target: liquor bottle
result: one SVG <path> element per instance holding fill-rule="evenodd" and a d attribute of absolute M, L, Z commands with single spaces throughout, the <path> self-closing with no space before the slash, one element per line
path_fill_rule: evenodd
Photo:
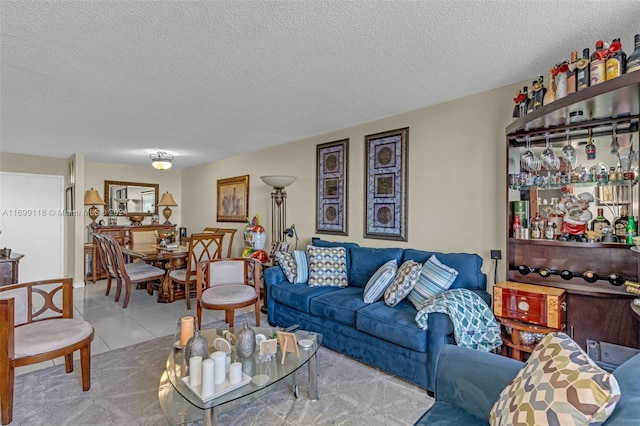
<path fill-rule="evenodd" d="M 567 94 L 573 93 L 577 91 L 577 60 L 578 62 L 577 55 L 577 51 L 571 51 L 571 59 L 568 67 L 567 76 Z"/>
<path fill-rule="evenodd" d="M 598 40 L 596 43 L 596 49 L 591 56 L 590 69 L 590 87 L 601 83 L 605 81 L 606 77 L 606 56 L 608 51 L 604 49 L 604 44 L 602 40 Z"/>
<path fill-rule="evenodd" d="M 556 68 L 555 72 L 557 73 L 556 84 L 556 100 L 560 99 L 566 96 L 568 92 L 567 91 L 567 76 L 569 69 L 568 64 L 566 60 L 565 60 Z"/>
<path fill-rule="evenodd" d="M 553 72 L 554 68 L 552 67 L 549 71 L 549 86 L 543 98 L 543 105 L 548 105 L 556 100 L 556 88 L 555 77 Z"/>
<path fill-rule="evenodd" d="M 587 160 L 594 160 L 596 157 L 596 146 L 593 142 L 592 137 L 592 130 L 590 127 L 588 130 L 588 142 L 585 146 L 585 151 Z"/>
<path fill-rule="evenodd" d="M 524 85 L 522 92 L 523 93 L 524 97 L 523 101 L 519 104 L 520 108 L 520 117 L 522 117 L 526 115 L 528 110 L 529 98 L 528 87 Z"/>
<path fill-rule="evenodd" d="M 513 238 L 520 238 L 520 231 L 521 227 L 520 218 L 517 214 L 514 218 L 513 229 Z"/>
<path fill-rule="evenodd" d="M 553 240 L 555 237 L 555 223 L 548 221 L 547 226 L 545 229 L 545 236 L 547 240 Z"/>
<path fill-rule="evenodd" d="M 515 104 L 512 115 L 512 119 L 513 117 L 515 119 L 520 118 L 520 103 L 523 101 L 525 96 L 522 94 L 522 90 L 519 89 L 517 92 L 516 97 L 513 99 Z"/>
<path fill-rule="evenodd" d="M 590 81 L 590 69 L 589 48 L 584 48 L 582 58 L 577 62 L 576 67 L 577 68 L 576 80 L 577 92 L 589 87 Z"/>
<path fill-rule="evenodd" d="M 620 217 L 617 218 L 614 223 L 614 231 L 620 242 L 626 241 L 626 231 L 628 220 L 628 213 L 627 206 L 623 205 L 620 209 Z"/>
<path fill-rule="evenodd" d="M 600 234 L 600 230 L 605 226 L 609 226 L 611 225 L 610 221 L 605 218 L 603 212 L 604 212 L 603 208 L 598 208 L 597 211 L 597 217 L 591 222 L 590 227 L 591 231 L 594 231 Z"/>
<path fill-rule="evenodd" d="M 640 70 L 640 34 L 636 34 L 634 37 L 634 50 L 631 55 L 627 58 L 626 71 L 627 73 Z"/>
<path fill-rule="evenodd" d="M 619 38 L 615 38 L 612 42 L 609 48 L 609 53 L 607 58 L 605 67 L 606 71 L 606 80 L 611 80 L 624 74 L 627 60 L 626 54 L 622 49 L 622 45 Z"/>
<path fill-rule="evenodd" d="M 533 81 L 531 86 L 531 90 L 528 93 L 527 112 L 527 114 L 533 112 L 534 108 L 534 87 L 533 87 L 537 82 L 538 81 Z"/>
<path fill-rule="evenodd" d="M 633 239 L 636 235 L 636 225 L 635 220 L 633 216 L 629 216 L 628 219 L 626 230 L 626 243 L 629 244 L 634 244 Z"/>
<path fill-rule="evenodd" d="M 541 235 L 541 230 L 538 224 L 539 223 L 534 222 L 532 225 L 531 234 L 531 238 L 534 239 L 540 239 L 542 234 Z"/>
<path fill-rule="evenodd" d="M 546 88 L 544 88 L 543 80 L 543 76 L 539 74 L 538 81 L 533 82 L 532 86 L 533 94 L 533 110 L 540 109 L 543 105 L 543 99 L 546 92 Z"/>
<path fill-rule="evenodd" d="M 555 238 L 558 238 L 562 233 L 561 229 L 563 221 L 564 213 L 559 209 L 556 203 L 553 210 L 548 214 L 548 220 L 555 226 L 553 226 L 555 233 Z"/>
<path fill-rule="evenodd" d="M 596 282 L 599 278 L 597 274 L 595 272 L 591 271 L 585 271 L 583 274 L 583 279 L 588 282 L 591 283 L 592 283 Z"/>

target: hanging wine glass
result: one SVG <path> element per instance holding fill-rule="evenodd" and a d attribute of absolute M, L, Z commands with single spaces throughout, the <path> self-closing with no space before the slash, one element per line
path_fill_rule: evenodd
<path fill-rule="evenodd" d="M 577 164 L 577 157 L 575 149 L 571 144 L 571 140 L 569 131 L 567 129 L 567 143 L 562 149 L 562 154 L 564 161 L 572 167 Z"/>
<path fill-rule="evenodd" d="M 619 155 L 619 148 L 620 148 L 617 136 L 615 123 L 612 128 L 612 141 L 610 147 L 610 153 L 613 155 Z"/>
<path fill-rule="evenodd" d="M 560 165 L 560 161 L 559 159 L 551 147 L 550 142 L 550 134 L 546 133 L 546 148 L 542 151 L 541 156 L 541 160 L 543 168 L 544 166 L 548 170 L 555 170 L 559 169 Z"/>

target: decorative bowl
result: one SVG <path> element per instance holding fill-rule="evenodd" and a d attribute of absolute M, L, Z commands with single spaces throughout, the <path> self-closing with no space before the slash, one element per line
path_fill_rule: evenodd
<path fill-rule="evenodd" d="M 133 225 L 141 225 L 141 223 L 144 219 L 145 216 L 143 215 L 129 215 L 128 217 L 132 224 Z"/>

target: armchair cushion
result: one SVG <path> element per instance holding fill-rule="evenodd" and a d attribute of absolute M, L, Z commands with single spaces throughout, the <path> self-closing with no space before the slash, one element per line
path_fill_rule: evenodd
<path fill-rule="evenodd" d="M 14 333 L 14 350 L 15 358 L 22 358 L 42 354 L 70 346 L 90 336 L 93 332 L 93 328 L 87 321 L 72 319 L 56 319 L 54 320 L 45 320 L 37 321 L 15 328 Z"/>
<path fill-rule="evenodd" d="M 490 412 L 490 424 L 495 425 L 509 425 L 525 423 L 574 425 L 601 424 L 611 415 L 620 397 L 620 390 L 616 378 L 596 365 L 569 336 L 563 333 L 549 333 L 536 347 L 525 365 L 508 387 L 503 390 Z"/>
<path fill-rule="evenodd" d="M 257 296 L 254 287 L 243 284 L 221 284 L 209 288 L 203 291 L 201 298 L 203 302 L 210 305 L 229 304 L 236 304 L 251 300 Z"/>

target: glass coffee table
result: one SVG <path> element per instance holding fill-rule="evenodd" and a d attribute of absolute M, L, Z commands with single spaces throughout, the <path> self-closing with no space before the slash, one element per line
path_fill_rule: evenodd
<path fill-rule="evenodd" d="M 230 362 L 241 361 L 243 372 L 252 378 L 251 382 L 211 400 L 204 401 L 181 380 L 189 374 L 182 349 L 172 348 L 167 359 L 166 366 L 159 384 L 158 395 L 161 408 L 169 423 L 173 425 L 180 425 L 203 419 L 204 426 L 217 425 L 217 414 L 251 402 L 263 396 L 275 388 L 274 384 L 281 383 L 286 377 L 293 377 L 293 395 L 298 398 L 298 388 L 296 380 L 296 372 L 306 364 L 308 366 L 309 396 L 311 400 L 318 400 L 316 353 L 322 341 L 322 335 L 297 329 L 295 335 L 298 342 L 307 343 L 308 347 L 298 345 L 299 357 L 293 352 L 286 353 L 284 364 L 281 364 L 282 356 L 280 345 L 274 358 L 267 360 L 258 354 L 258 346 L 252 357 L 243 359 L 236 356 L 234 347 L 230 356 Z M 215 338 L 222 337 L 224 329 L 207 329 L 201 331 L 201 335 L 207 338 L 210 354 L 215 350 L 212 345 Z M 252 327 L 256 335 L 261 334 L 269 337 L 274 335 L 275 329 L 268 327 Z"/>

